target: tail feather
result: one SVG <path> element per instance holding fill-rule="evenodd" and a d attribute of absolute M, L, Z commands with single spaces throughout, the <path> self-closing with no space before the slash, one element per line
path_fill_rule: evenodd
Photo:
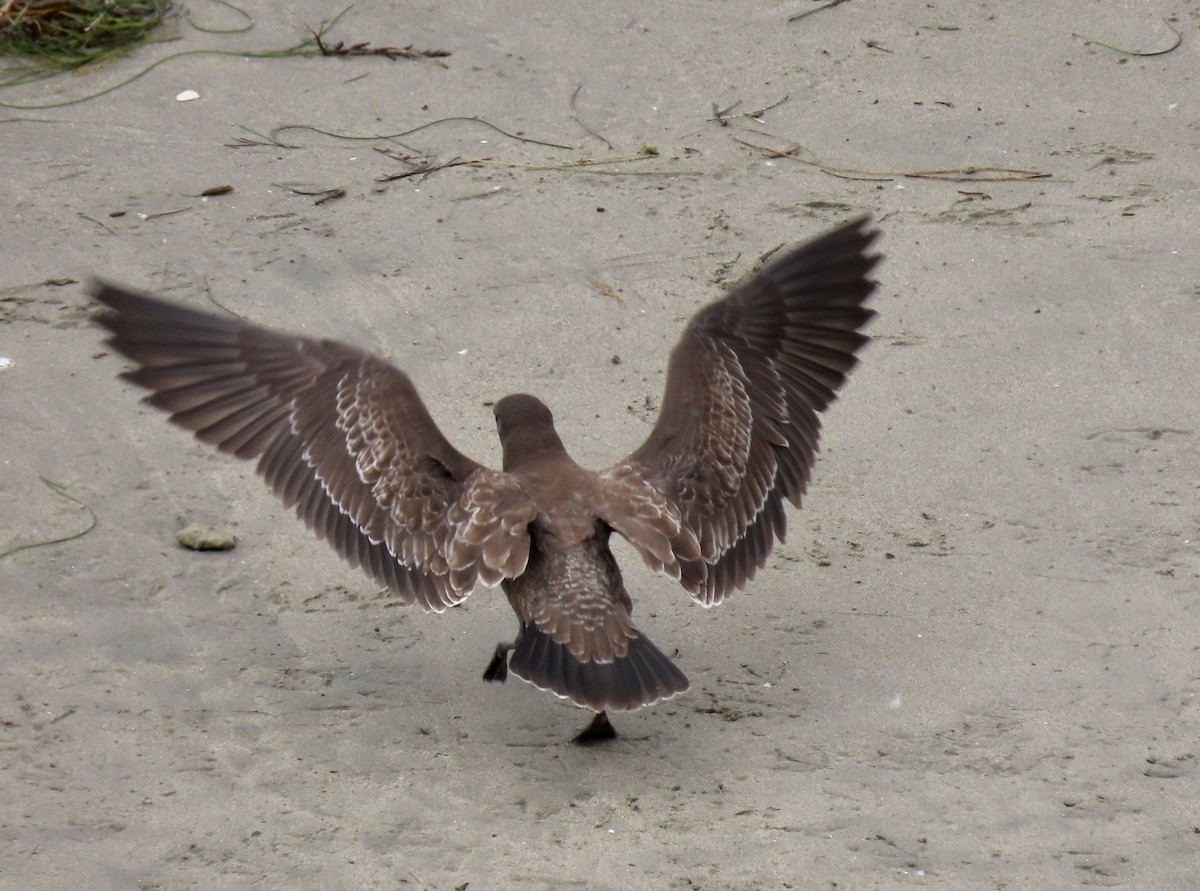
<path fill-rule="evenodd" d="M 626 656 L 607 663 L 578 661 L 568 649 L 531 623 L 522 625 L 508 664 L 512 673 L 540 688 L 567 699 L 579 706 L 598 711 L 630 711 L 671 697 L 687 690 L 690 686 L 687 677 L 648 638 L 640 634 L 629 639 Z"/>

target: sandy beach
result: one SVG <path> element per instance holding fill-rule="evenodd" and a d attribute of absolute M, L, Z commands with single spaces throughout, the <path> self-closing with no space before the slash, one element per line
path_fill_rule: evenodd
<path fill-rule="evenodd" d="M 448 53 L 436 58 L 179 56 L 112 92 L 79 102 L 178 52 L 278 50 L 304 42 L 337 8 L 303 0 L 245 4 L 252 30 L 213 35 L 180 21 L 176 40 L 142 48 L 96 70 L 0 91 L 0 431 L 0 655 L 0 887 L 8 889 L 766 889 L 1193 889 L 1200 862 L 1200 350 L 1200 9 L 1194 4 L 842 3 L 789 22 L 816 3 L 356 3 L 322 39 Z M 748 590 L 707 611 L 624 547 L 618 551 L 639 624 L 692 678 L 688 694 L 615 719 L 621 737 L 600 747 L 570 745 L 589 716 L 520 681 L 485 685 L 479 675 L 517 623 L 499 590 L 483 590 L 443 616 L 403 607 L 313 538 L 244 465 L 193 441 L 116 377 L 128 364 L 104 347 L 85 285 L 94 276 L 290 331 L 357 343 L 409 372 L 448 439 L 479 462 L 500 465 L 490 402 L 515 390 L 540 395 L 580 464 L 605 468 L 644 440 L 661 397 L 668 353 L 687 319 L 770 253 L 865 212 L 882 232 L 871 345 L 829 413 L 814 481 L 783 545 Z M 237 535 L 235 550 L 202 554 L 179 547 L 174 534 L 189 523 L 216 523 Z M 225 6 L 189 6 L 196 25 L 234 29 L 243 21 Z"/>

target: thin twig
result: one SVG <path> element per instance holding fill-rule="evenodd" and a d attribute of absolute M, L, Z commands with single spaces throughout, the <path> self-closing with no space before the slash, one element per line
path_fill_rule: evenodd
<path fill-rule="evenodd" d="M 236 318 L 244 320 L 246 317 L 217 300 L 212 290 L 206 275 L 202 275 L 202 280 L 205 293 L 209 302 L 223 311 Z"/>
<path fill-rule="evenodd" d="M 288 149 L 294 149 L 300 146 L 287 145 L 272 137 L 261 134 L 242 125 L 236 125 L 241 129 L 258 138 L 254 140 L 243 137 L 236 137 L 236 142 L 230 143 L 225 143 L 226 147 L 235 148 L 240 148 L 256 146 L 264 146 L 273 148 Z"/>
<path fill-rule="evenodd" d="M 759 123 L 764 123 L 761 119 L 768 112 L 783 105 L 790 97 L 789 93 L 782 98 L 775 102 L 769 105 L 759 109 L 743 113 L 743 116 L 752 119 Z"/>
<path fill-rule="evenodd" d="M 790 16 L 787 20 L 789 22 L 794 22 L 821 11 L 841 4 L 847 0 L 831 0 L 820 6 Z"/>
<path fill-rule="evenodd" d="M 1175 36 L 1174 42 L 1164 49 L 1151 51 L 1137 51 L 1124 49 L 1111 44 L 1089 38 L 1087 38 L 1073 32 L 1072 36 L 1084 41 L 1085 45 L 1097 45 L 1125 55 L 1144 57 L 1149 57 L 1167 54 L 1178 48 L 1182 42 L 1182 33 L 1171 25 L 1170 21 L 1164 19 L 1163 21 Z"/>
<path fill-rule="evenodd" d="M 720 108 L 716 102 L 712 103 L 712 108 L 713 116 L 710 120 L 717 122 L 723 127 L 728 127 L 733 112 L 738 106 L 742 104 L 741 99 L 723 109 Z"/>
<path fill-rule="evenodd" d="M 348 45 L 342 40 L 333 45 L 327 45 L 323 38 L 328 29 L 316 30 L 309 28 L 320 54 L 326 56 L 363 56 L 376 55 L 385 57 L 391 60 L 402 59 L 431 59 L 435 60 L 450 56 L 450 52 L 442 50 L 414 50 L 411 44 L 407 47 L 401 48 L 393 46 L 371 47 L 368 42 Z M 444 63 L 438 63 L 445 67 Z"/>
<path fill-rule="evenodd" d="M 243 33 L 252 29 L 255 23 L 253 17 L 243 9 L 226 0 L 211 0 L 219 5 L 227 7 L 237 13 L 246 20 L 246 24 L 238 28 L 226 29 L 216 29 L 198 25 L 185 6 L 183 13 L 191 27 L 200 32 L 220 35 L 227 34 Z"/>
<path fill-rule="evenodd" d="M 586 133 L 604 143 L 610 150 L 614 150 L 613 144 L 602 135 L 587 125 L 578 114 L 576 107 L 577 98 L 580 92 L 583 88 L 583 84 L 579 84 L 573 92 L 569 101 L 569 106 L 571 110 L 571 117 Z"/>
<path fill-rule="evenodd" d="M 799 146 L 785 152 L 754 144 L 735 137 L 736 142 L 759 151 L 773 158 L 784 158 L 796 161 L 838 178 L 865 181 L 888 181 L 899 178 L 921 179 L 954 182 L 988 182 L 1027 181 L 1049 178 L 1052 174 L 1048 172 L 1009 168 L 985 166 L 932 170 L 904 171 L 875 171 L 852 168 L 838 167 L 796 155 Z"/>
<path fill-rule="evenodd" d="M 347 193 L 345 189 L 340 187 L 329 190 L 314 202 L 314 206 L 320 206 L 325 204 L 345 197 Z"/>
<path fill-rule="evenodd" d="M 410 154 L 402 154 L 396 151 L 389 146 L 373 146 L 372 150 L 385 156 L 403 163 L 412 163 L 417 158 L 421 158 L 421 152 L 414 148 L 401 143 L 397 140 L 392 140 L 406 150 Z"/>
<path fill-rule="evenodd" d="M 441 170 L 459 166 L 477 165 L 482 162 L 455 158 L 447 162 L 437 163 L 433 162 L 423 163 L 412 163 L 410 159 L 395 158 L 409 165 L 410 169 L 397 174 L 386 175 L 378 178 L 377 182 L 391 182 L 415 176 L 424 176 Z"/>
<path fill-rule="evenodd" d="M 306 190 L 280 183 L 272 183 L 272 185 L 292 194 L 309 197 L 318 197 L 313 206 L 319 206 L 325 203 L 345 197 L 347 191 L 342 187 L 335 187 L 327 189 Z"/>
<path fill-rule="evenodd" d="M 91 518 L 89 525 L 81 531 L 66 536 L 17 546 L 0 553 L 1 560 L 20 552 L 37 548 L 68 542 L 82 537 L 92 531 L 98 523 L 98 516 L 90 505 L 76 498 L 65 491 L 65 487 L 46 478 L 39 476 L 39 480 L 54 492 L 82 507 L 87 511 Z"/>
<path fill-rule="evenodd" d="M 291 147 L 278 142 L 279 134 L 291 130 L 304 130 L 337 139 L 352 141 L 396 140 L 440 124 L 452 122 L 471 122 L 481 124 L 506 137 L 520 142 L 565 150 L 572 150 L 576 147 L 529 138 L 515 133 L 511 133 L 484 119 L 474 116 L 452 116 L 431 121 L 401 132 L 392 134 L 374 134 L 364 135 L 340 133 L 305 124 L 282 125 L 270 131 L 269 138 L 282 147 Z"/>
<path fill-rule="evenodd" d="M 624 171 L 596 169 L 599 165 L 620 164 L 651 160 L 655 156 L 639 155 L 614 158 L 587 159 L 561 164 L 554 164 L 508 161 L 491 158 L 465 158 L 457 157 L 450 161 L 441 163 L 429 162 L 417 164 L 410 159 L 391 156 L 412 168 L 403 172 L 380 177 L 377 181 L 388 182 L 431 173 L 452 167 L 469 166 L 494 166 L 533 171 L 583 172 L 599 175 L 620 176 L 701 176 L 699 171 Z"/>
<path fill-rule="evenodd" d="M 325 189 L 307 190 L 281 183 L 274 182 L 270 185 L 292 194 L 309 197 L 325 195 L 334 189 Z"/>
<path fill-rule="evenodd" d="M 479 159 L 470 163 L 537 171 L 546 170 L 568 172 L 581 172 L 599 175 L 620 176 L 702 176 L 700 171 L 677 171 L 669 170 L 629 171 L 596 169 L 599 165 L 628 163 L 651 160 L 656 156 L 641 155 L 626 157 L 599 159 L 585 159 L 575 162 L 560 164 L 547 164 L 507 161 L 492 159 Z"/>
<path fill-rule="evenodd" d="M 79 211 L 78 216 L 98 226 L 106 231 L 110 235 L 117 235 L 116 231 L 104 223 L 91 217 Z"/>

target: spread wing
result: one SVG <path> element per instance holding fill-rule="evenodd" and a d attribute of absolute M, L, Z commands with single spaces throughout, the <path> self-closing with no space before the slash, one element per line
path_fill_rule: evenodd
<path fill-rule="evenodd" d="M 700 558 L 676 546 L 681 582 L 704 606 L 719 603 L 728 592 L 744 586 L 764 564 L 776 540 L 782 541 L 787 530 L 783 499 L 799 507 L 818 449 L 819 413 L 832 402 L 867 338 L 860 330 L 875 313 L 863 305 L 876 286 L 866 277 L 880 257 L 865 253 L 876 235 L 864 217 L 791 251 L 694 316 L 671 354 L 661 412 L 647 440 L 629 457 L 604 473 L 609 477 L 637 477 L 661 491 L 680 509 L 684 527 L 700 541 Z"/>
<path fill-rule="evenodd" d="M 477 581 L 493 586 L 524 571 L 530 544 L 527 527 L 537 512 L 515 479 L 479 465 L 455 450 L 439 431 L 407 375 L 370 354 L 338 342 L 292 336 L 230 318 L 199 312 L 99 282 L 91 293 L 111 311 L 97 318 L 111 333 L 108 343 L 139 366 L 122 377 L 151 391 L 144 401 L 170 414 L 170 420 L 229 455 L 257 461 L 257 469 L 284 504 L 353 566 L 359 567 L 406 602 L 439 612 L 465 599 Z"/>

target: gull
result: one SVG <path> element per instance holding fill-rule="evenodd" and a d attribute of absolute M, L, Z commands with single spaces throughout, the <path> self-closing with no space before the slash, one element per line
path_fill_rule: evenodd
<path fill-rule="evenodd" d="M 661 410 L 646 440 L 626 458 L 599 472 L 583 468 L 568 456 L 545 403 L 525 393 L 502 397 L 492 406 L 503 455 L 498 471 L 460 453 L 440 432 L 408 375 L 373 354 L 338 341 L 302 336 L 191 309 L 97 280 L 90 293 L 109 310 L 98 315 L 111 347 L 136 365 L 120 376 L 150 392 L 143 400 L 220 452 L 251 461 L 278 498 L 344 559 L 405 602 L 439 613 L 464 601 L 478 586 L 502 588 L 520 623 L 515 642 L 498 645 L 483 677 L 502 682 L 510 673 L 596 714 L 577 742 L 615 737 L 607 712 L 632 711 L 687 691 L 688 677 L 633 624 L 632 603 L 609 545 L 613 532 L 627 540 L 651 569 L 678 581 L 700 605 L 711 607 L 752 580 L 786 532 L 785 501 L 799 508 L 815 463 L 822 411 L 834 400 L 868 338 L 861 330 L 876 313 L 864 304 L 877 286 L 867 277 L 880 258 L 867 252 L 877 233 L 861 217 L 786 253 L 692 316 L 670 356 Z"/>

